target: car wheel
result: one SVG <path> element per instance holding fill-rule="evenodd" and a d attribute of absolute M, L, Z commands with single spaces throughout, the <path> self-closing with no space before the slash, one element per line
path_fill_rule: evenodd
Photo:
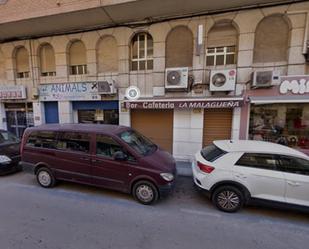
<path fill-rule="evenodd" d="M 54 186 L 56 182 L 56 180 L 51 171 L 47 168 L 43 167 L 38 170 L 36 174 L 37 181 L 42 187 L 46 188 L 50 188 Z"/>
<path fill-rule="evenodd" d="M 243 205 L 244 203 L 244 196 L 242 192 L 237 188 L 233 186 L 222 186 L 224 187 L 220 187 L 215 190 L 212 196 L 212 200 L 215 206 L 220 210 L 226 212 L 234 212 L 238 211 Z"/>
<path fill-rule="evenodd" d="M 158 200 L 158 196 L 159 196 L 157 188 L 156 189 L 155 185 L 148 181 L 140 181 L 136 183 L 133 188 L 133 195 L 136 200 L 141 203 L 145 205 L 149 205 L 152 204 Z"/>

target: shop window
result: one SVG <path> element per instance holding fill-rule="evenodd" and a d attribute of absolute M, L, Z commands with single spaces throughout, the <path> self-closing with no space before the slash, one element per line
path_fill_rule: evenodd
<path fill-rule="evenodd" d="M 273 142 L 299 149 L 309 149 L 309 104 L 275 104 L 271 105 L 266 105 L 252 106 L 251 110 L 249 132 L 249 138 L 255 140 L 259 140 Z"/>
<path fill-rule="evenodd" d="M 87 74 L 87 62 L 86 49 L 84 45 L 81 41 L 76 41 L 72 43 L 69 50 L 69 56 L 70 74 L 73 75 L 78 75 Z"/>
<path fill-rule="evenodd" d="M 153 40 L 150 34 L 144 33 L 139 33 L 134 36 L 131 43 L 131 70 L 135 71 L 138 70 L 152 70 L 153 68 Z"/>
<path fill-rule="evenodd" d="M 265 18 L 261 21 L 257 27 L 255 34 L 255 38 L 254 53 L 253 61 L 256 63 L 274 62 L 283 61 L 287 61 L 288 50 L 289 42 L 289 27 L 287 21 L 282 17 L 284 16 L 276 15 L 274 16 L 270 16 Z"/>
<path fill-rule="evenodd" d="M 236 64 L 237 49 L 238 37 L 238 33 L 234 26 L 229 22 L 225 22 L 221 23 L 218 23 L 209 31 L 207 41 L 206 60 L 207 66 L 228 65 L 232 64 Z"/>
<path fill-rule="evenodd" d="M 29 78 L 30 74 L 29 60 L 29 56 L 28 52 L 25 47 L 21 47 L 16 50 L 15 58 L 16 70 L 16 77 L 19 78 Z"/>
<path fill-rule="evenodd" d="M 181 26 L 174 28 L 169 34 L 166 40 L 166 68 L 181 67 L 192 67 L 193 61 L 193 36 L 192 32 L 186 27 L 184 26 Z"/>
<path fill-rule="evenodd" d="M 46 44 L 42 46 L 41 46 L 39 54 L 40 62 L 40 66 L 41 76 L 45 77 L 46 76 L 55 76 L 56 74 L 55 54 L 53 48 L 50 44 Z"/>
<path fill-rule="evenodd" d="M 5 59 L 4 55 L 0 49 L 0 80 L 5 80 L 6 78 L 6 72 Z"/>
<path fill-rule="evenodd" d="M 117 43 L 115 38 L 111 36 L 107 36 L 100 40 L 97 50 L 98 69 L 98 73 L 111 72 L 117 72 L 118 70 L 118 50 Z"/>
<path fill-rule="evenodd" d="M 88 123 L 107 124 L 111 124 L 118 125 L 119 123 L 119 119 L 118 110 L 110 110 L 94 109 L 90 109 L 88 110 L 78 110 L 78 122 L 81 123 Z"/>

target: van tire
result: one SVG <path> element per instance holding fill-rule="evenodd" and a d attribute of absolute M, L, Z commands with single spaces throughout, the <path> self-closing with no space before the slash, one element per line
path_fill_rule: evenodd
<path fill-rule="evenodd" d="M 230 185 L 225 185 L 227 186 L 222 186 L 215 189 L 212 195 L 212 201 L 215 206 L 221 211 L 231 213 L 236 212 L 243 207 L 245 200 L 244 195 L 242 191 L 235 187 Z"/>
<path fill-rule="evenodd" d="M 149 181 L 142 180 L 144 181 L 138 181 L 138 182 L 134 184 L 132 194 L 135 200 L 136 200 L 142 204 L 145 205 L 150 205 L 154 203 L 158 200 L 159 194 L 157 189 L 155 185 Z"/>
<path fill-rule="evenodd" d="M 48 168 L 44 167 L 43 167 L 39 169 L 38 169 L 36 173 L 36 178 L 39 185 L 45 188 L 51 188 L 55 186 L 56 182 L 56 180 L 52 172 Z"/>

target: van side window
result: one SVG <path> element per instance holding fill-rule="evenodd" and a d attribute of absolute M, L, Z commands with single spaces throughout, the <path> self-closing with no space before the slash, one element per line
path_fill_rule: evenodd
<path fill-rule="evenodd" d="M 121 146 L 110 137 L 105 135 L 97 135 L 96 146 L 96 153 L 97 155 L 106 157 L 113 158 L 115 152 L 119 151 L 123 151 Z"/>
<path fill-rule="evenodd" d="M 255 168 L 273 170 L 277 170 L 277 168 L 278 164 L 279 164 L 276 156 L 271 154 L 266 154 L 250 153 L 246 153 L 237 161 L 236 166 L 241 166 Z"/>
<path fill-rule="evenodd" d="M 90 137 L 89 135 L 85 133 L 71 132 L 60 132 L 59 135 L 57 145 L 57 149 L 64 150 L 88 153 L 90 150 Z"/>
<path fill-rule="evenodd" d="M 26 146 L 42 148 L 55 149 L 56 149 L 56 132 L 50 131 L 38 131 L 36 132 L 32 132 L 28 138 L 27 143 L 26 141 Z"/>
<path fill-rule="evenodd" d="M 284 156 L 280 156 L 280 161 L 283 168 L 282 170 L 288 173 L 291 173 L 303 175 L 308 175 L 309 177 L 309 161 L 304 159 L 293 157 Z"/>

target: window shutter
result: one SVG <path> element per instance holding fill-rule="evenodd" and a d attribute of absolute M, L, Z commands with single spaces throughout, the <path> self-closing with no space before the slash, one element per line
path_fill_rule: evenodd
<path fill-rule="evenodd" d="M 30 71 L 29 66 L 29 59 L 28 50 L 27 52 L 26 48 L 22 47 L 23 48 L 19 48 L 16 53 L 16 69 L 17 73 L 28 72 Z"/>
<path fill-rule="evenodd" d="M 0 50 L 0 79 L 5 79 L 6 77 L 6 72 L 5 59 L 3 54 Z"/>
<path fill-rule="evenodd" d="M 87 64 L 86 53 L 86 49 L 84 45 L 81 41 L 75 41 L 77 42 L 73 42 L 70 48 L 69 53 L 70 62 L 70 66 L 81 65 L 85 65 Z"/>
<path fill-rule="evenodd" d="M 117 72 L 118 70 L 118 50 L 117 43 L 114 37 L 110 36 L 109 36 L 102 39 L 101 40 L 99 44 L 97 53 L 98 61 L 98 71 L 99 73 L 106 72 Z"/>
<path fill-rule="evenodd" d="M 41 46 L 40 55 L 41 72 L 44 73 L 51 72 L 55 72 L 56 70 L 55 60 L 55 56 L 54 51 L 51 45 L 48 44 Z"/>
<path fill-rule="evenodd" d="M 215 47 L 233 46 L 237 46 L 238 40 L 238 34 L 236 29 L 230 23 L 228 24 L 218 24 L 213 27 L 208 34 L 207 45 L 208 48 Z"/>

